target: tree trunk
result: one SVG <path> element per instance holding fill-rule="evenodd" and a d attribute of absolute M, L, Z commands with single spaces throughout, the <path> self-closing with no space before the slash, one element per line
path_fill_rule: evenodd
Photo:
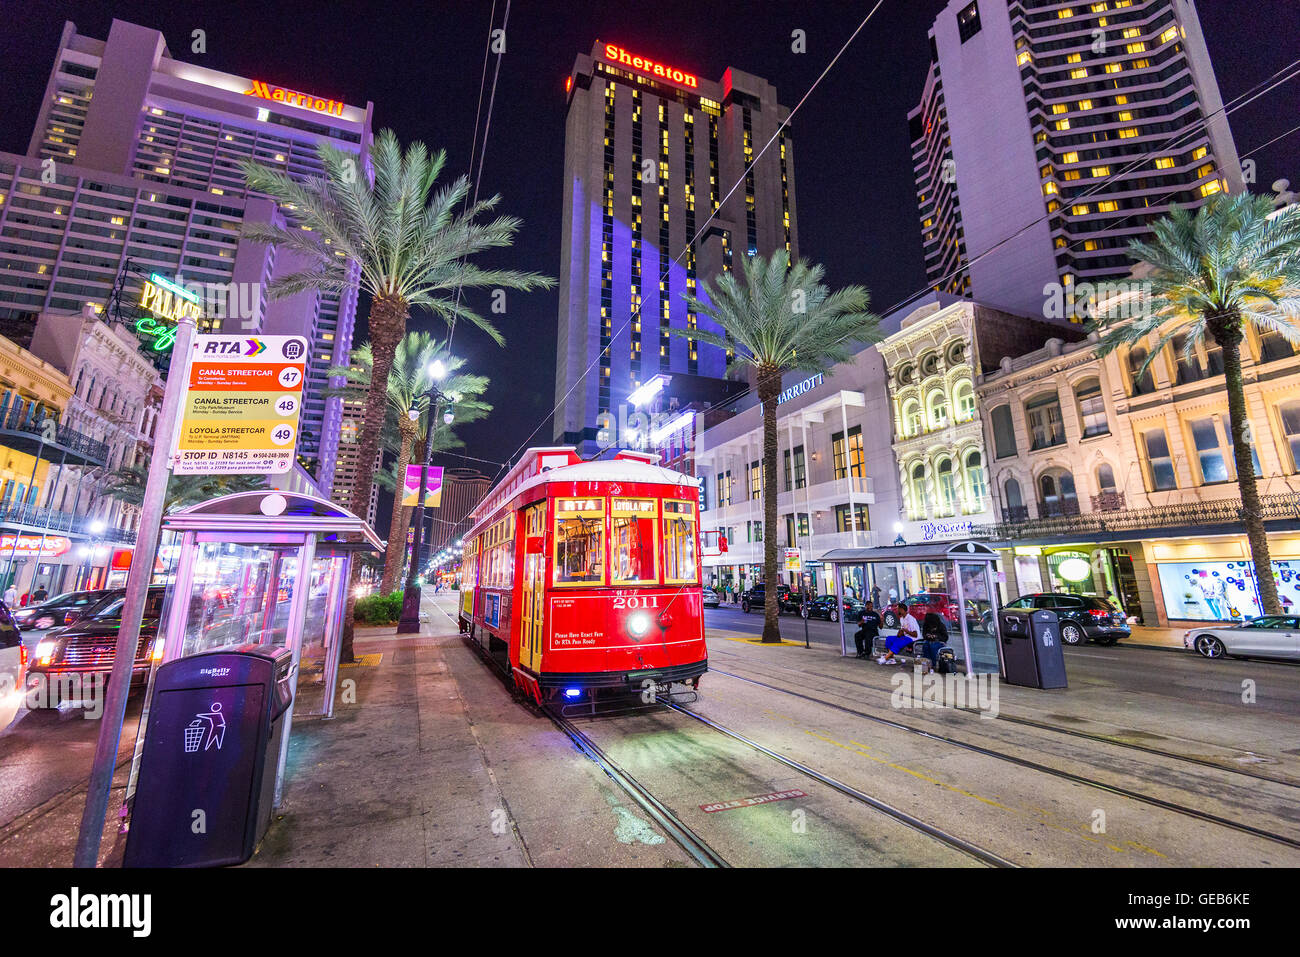
<path fill-rule="evenodd" d="M 1274 616 L 1282 613 L 1272 568 L 1268 542 L 1261 511 L 1252 455 L 1253 437 L 1247 413 L 1242 374 L 1240 348 L 1243 336 L 1240 316 L 1234 312 L 1221 317 L 1212 317 L 1208 323 L 1210 332 L 1222 348 L 1235 464 L 1242 503 L 1243 516 L 1263 613 Z"/>
<path fill-rule="evenodd" d="M 380 295 L 372 301 L 368 319 L 372 356 L 371 378 L 364 407 L 362 426 L 359 435 L 359 479 L 352 490 L 348 508 L 363 520 L 368 510 L 383 424 L 387 411 L 387 384 L 396 349 L 405 332 L 408 310 L 405 301 Z M 360 580 L 361 563 L 354 561 L 351 569 L 340 654 L 343 662 L 353 662 L 353 646 L 355 593 Z"/>
<path fill-rule="evenodd" d="M 401 572 L 406 551 L 406 538 L 405 531 L 409 526 L 409 511 L 401 505 L 406 468 L 410 464 L 412 447 L 415 437 L 414 425 L 407 420 L 401 423 L 401 442 L 395 474 L 397 481 L 394 492 L 394 498 L 380 593 L 387 596 L 395 587 Z"/>
<path fill-rule="evenodd" d="M 777 546 L 778 496 L 777 471 L 777 398 L 780 392 L 781 380 L 780 369 L 761 368 L 757 379 L 758 395 L 763 411 L 763 480 L 764 532 L 764 568 L 765 586 L 763 643 L 780 643 L 778 587 L 780 583 Z"/>

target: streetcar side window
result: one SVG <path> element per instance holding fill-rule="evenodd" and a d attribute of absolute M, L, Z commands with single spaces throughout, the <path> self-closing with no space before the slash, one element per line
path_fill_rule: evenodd
<path fill-rule="evenodd" d="M 667 500 L 663 502 L 663 533 L 665 562 L 664 583 L 693 583 L 698 581 L 698 566 L 696 554 L 695 517 L 694 502 Z"/>
<path fill-rule="evenodd" d="M 554 584 L 559 585 L 604 584 L 604 556 L 605 502 L 602 498 L 566 499 L 556 499 L 556 512 L 554 554 Z"/>
<path fill-rule="evenodd" d="M 655 499 L 613 498 L 611 509 L 611 584 L 641 584 L 658 583 L 658 570 L 656 564 L 657 551 L 655 537 L 657 521 L 657 504 Z"/>

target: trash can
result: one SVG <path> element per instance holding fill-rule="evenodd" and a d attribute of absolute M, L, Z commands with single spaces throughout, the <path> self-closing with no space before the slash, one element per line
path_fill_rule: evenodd
<path fill-rule="evenodd" d="M 1007 683 L 1017 685 L 1046 689 L 1067 687 L 1064 658 L 1059 633 L 1059 621 L 1056 612 L 1045 609 L 1030 611 L 1000 609 L 998 613 Z"/>
<path fill-rule="evenodd" d="M 269 825 L 284 716 L 292 699 L 289 681 L 292 655 L 287 647 L 248 645 L 185 657 L 160 666 L 156 675 L 124 858 L 126 867 L 198 867 L 236 864 L 248 860 Z"/>

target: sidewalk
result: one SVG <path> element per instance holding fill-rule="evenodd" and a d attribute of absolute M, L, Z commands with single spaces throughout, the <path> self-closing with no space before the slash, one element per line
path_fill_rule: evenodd
<path fill-rule="evenodd" d="M 456 592 L 425 598 L 420 635 L 397 636 L 394 629 L 356 629 L 355 650 L 358 664 L 341 668 L 335 718 L 294 723 L 284 786 L 284 805 L 275 812 L 268 834 L 247 867 L 308 866 L 687 866 L 684 851 L 658 834 L 636 806 L 552 724 L 511 697 L 497 674 L 468 647 L 454 620 Z"/>

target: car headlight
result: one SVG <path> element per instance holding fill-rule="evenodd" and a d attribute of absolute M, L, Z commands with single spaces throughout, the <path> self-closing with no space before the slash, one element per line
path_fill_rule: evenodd
<path fill-rule="evenodd" d="M 54 653 L 56 646 L 56 642 L 52 641 L 44 640 L 39 642 L 35 650 L 34 656 L 40 664 L 48 664 Z"/>
<path fill-rule="evenodd" d="M 651 623 L 650 616 L 645 612 L 636 612 L 628 617 L 626 625 L 629 634 L 634 637 L 639 638 L 643 636 L 649 631 Z"/>

